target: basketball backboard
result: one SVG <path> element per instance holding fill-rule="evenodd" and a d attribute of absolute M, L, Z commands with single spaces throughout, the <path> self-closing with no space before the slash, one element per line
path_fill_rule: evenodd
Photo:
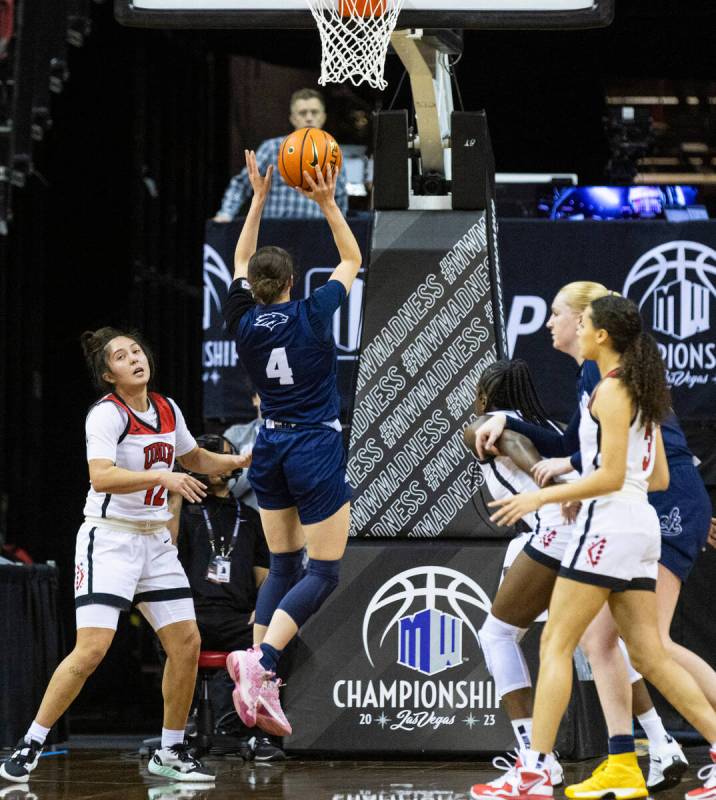
<path fill-rule="evenodd" d="M 405 0 L 397 28 L 572 29 L 601 27 L 611 24 L 615 0 Z M 115 0 L 115 15 L 118 21 L 126 25 L 142 27 L 199 29 L 204 28 L 230 29 L 235 28 L 312 28 L 314 24 L 306 0 Z"/>

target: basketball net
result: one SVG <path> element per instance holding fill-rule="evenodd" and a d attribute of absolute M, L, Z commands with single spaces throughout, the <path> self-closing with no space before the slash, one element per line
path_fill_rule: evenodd
<path fill-rule="evenodd" d="M 383 90 L 388 86 L 383 76 L 386 57 L 391 34 L 395 27 L 404 0 L 306 0 L 319 29 L 322 46 L 322 55 L 320 85 L 350 81 L 355 87 L 365 82 L 374 88 Z"/>

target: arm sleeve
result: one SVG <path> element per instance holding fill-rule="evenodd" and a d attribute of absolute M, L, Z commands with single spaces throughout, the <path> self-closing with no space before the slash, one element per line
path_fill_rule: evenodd
<path fill-rule="evenodd" d="M 507 428 L 527 436 L 533 443 L 543 457 L 562 457 L 571 456 L 579 450 L 579 440 L 578 433 L 580 416 L 579 411 L 575 411 L 565 431 L 561 433 L 554 429 L 540 426 L 509 416 L 506 423 Z"/>
<path fill-rule="evenodd" d="M 332 324 L 333 316 L 345 299 L 347 295 L 345 288 L 341 282 L 336 280 L 329 280 L 325 285 L 314 291 L 308 299 L 308 316 L 312 326 L 319 338 L 328 339 L 332 336 Z"/>
<path fill-rule="evenodd" d="M 197 447 L 197 442 L 189 431 L 182 413 L 175 401 L 170 398 L 168 398 L 174 410 L 176 419 L 176 428 L 175 435 L 176 446 L 175 453 L 178 458 L 190 452 Z"/>
<path fill-rule="evenodd" d="M 343 169 L 337 176 L 336 182 L 335 197 L 336 203 L 345 217 L 348 210 L 348 198 L 346 181 Z"/>
<path fill-rule="evenodd" d="M 87 460 L 96 459 L 107 459 L 115 463 L 117 446 L 120 438 L 124 432 L 127 424 L 127 416 L 125 412 L 112 402 L 101 402 L 90 410 L 85 423 L 87 454 Z"/>
<path fill-rule="evenodd" d="M 233 281 L 223 307 L 223 314 L 227 329 L 231 333 L 235 333 L 239 322 L 242 316 L 256 305 L 256 303 L 248 287 L 248 282 L 243 279 L 238 279 Z"/>

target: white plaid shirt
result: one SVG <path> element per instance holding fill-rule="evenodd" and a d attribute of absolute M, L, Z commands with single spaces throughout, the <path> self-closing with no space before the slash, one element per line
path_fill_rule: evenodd
<path fill-rule="evenodd" d="M 272 184 L 263 213 L 263 218 L 322 218 L 323 215 L 317 203 L 304 197 L 285 183 L 278 172 L 277 164 L 280 145 L 285 137 L 277 137 L 263 141 L 256 151 L 256 160 L 259 171 L 264 175 L 269 164 L 274 165 Z M 251 194 L 252 190 L 246 167 L 240 173 L 232 178 L 224 195 L 219 213 L 224 214 L 233 219 L 237 216 L 241 207 Z M 335 196 L 336 202 L 344 215 L 347 211 L 348 201 L 345 178 L 342 170 L 337 177 Z"/>

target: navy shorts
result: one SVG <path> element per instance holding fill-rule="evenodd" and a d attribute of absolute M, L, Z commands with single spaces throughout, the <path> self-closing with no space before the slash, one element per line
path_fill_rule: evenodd
<path fill-rule="evenodd" d="M 261 428 L 254 446 L 248 479 L 256 494 L 259 507 L 268 510 L 278 510 L 296 506 L 302 524 L 313 524 L 327 519 L 351 499 L 352 491 L 346 479 L 346 459 L 342 433 L 326 426 L 284 430 Z"/>
<path fill-rule="evenodd" d="M 698 471 L 692 464 L 685 462 L 680 464 L 670 465 L 670 485 L 666 491 L 649 493 L 649 501 L 658 513 L 661 531 L 661 552 L 660 563 L 682 581 L 686 580 L 699 554 L 705 545 L 710 525 L 711 511 L 711 502 Z"/>

